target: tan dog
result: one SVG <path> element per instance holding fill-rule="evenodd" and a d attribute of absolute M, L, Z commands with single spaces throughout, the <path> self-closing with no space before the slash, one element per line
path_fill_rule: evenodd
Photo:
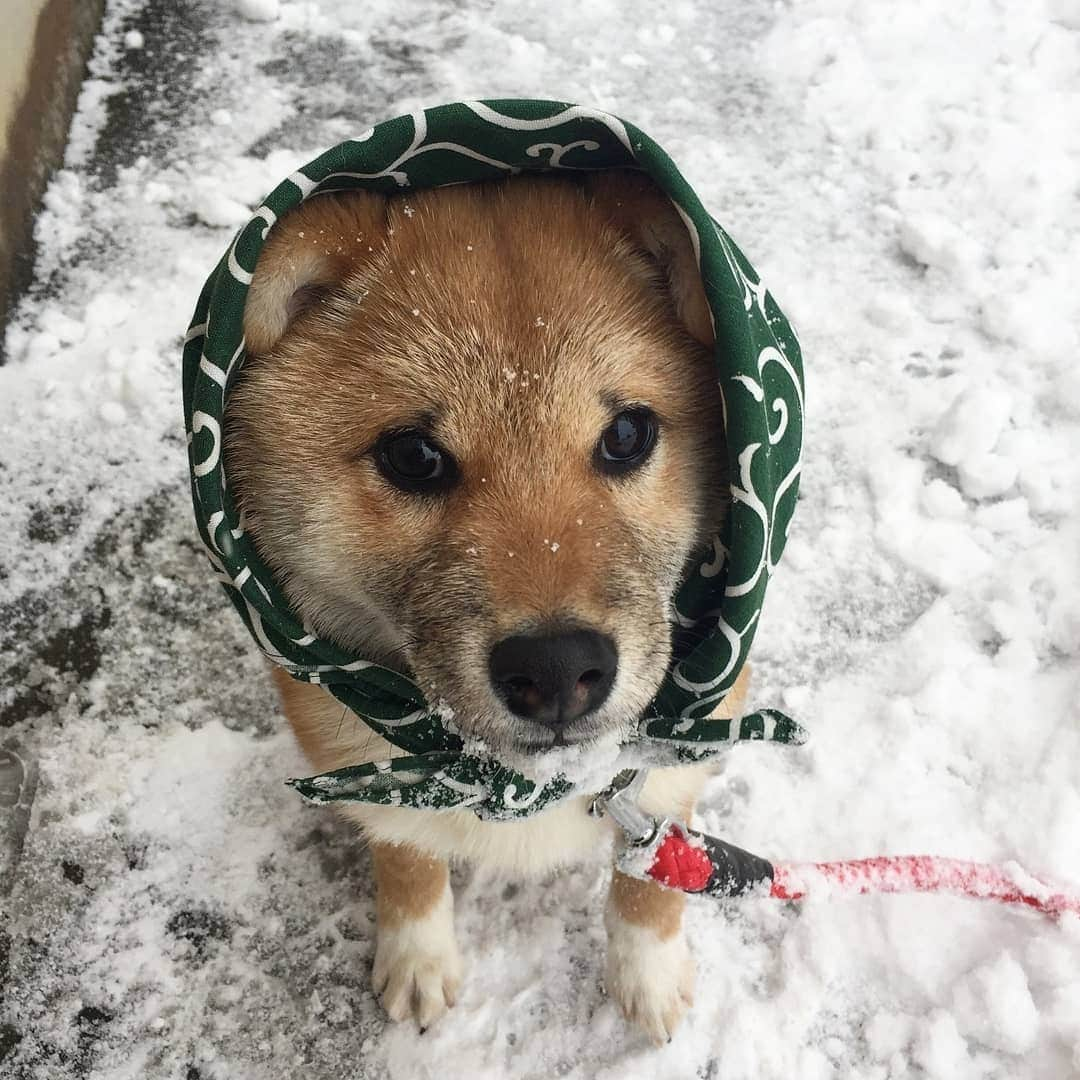
<path fill-rule="evenodd" d="M 608 173 L 576 180 L 542 177 L 463 185 L 386 198 L 367 193 L 315 197 L 275 226 L 259 259 L 244 316 L 249 359 L 227 408 L 225 442 L 227 474 L 256 545 L 297 611 L 315 631 L 358 654 L 410 674 L 429 697 L 452 708 L 456 727 L 499 753 L 530 754 L 630 729 L 657 691 L 671 656 L 670 598 L 692 555 L 712 539 L 725 514 L 724 446 L 707 305 L 686 231 L 667 200 L 638 175 Z M 439 813 L 369 805 L 343 808 L 371 842 L 377 883 L 378 937 L 373 980 L 391 1017 L 428 1024 L 453 1003 L 461 968 L 455 937 L 447 861 L 461 857 L 521 875 L 596 856 L 611 839 L 610 825 L 587 816 L 582 796 L 518 822 L 482 822 L 466 809 Z M 615 873 L 608 908 L 608 990 L 656 1041 L 668 1038 L 691 999 L 694 967 L 681 931 L 683 896 Z M 277 673 L 286 714 L 315 770 L 326 771 L 398 753 L 321 689 Z M 689 817 L 705 775 L 702 767 L 653 771 L 642 800 L 649 809 Z M 740 708 L 740 691 L 724 707 Z"/>

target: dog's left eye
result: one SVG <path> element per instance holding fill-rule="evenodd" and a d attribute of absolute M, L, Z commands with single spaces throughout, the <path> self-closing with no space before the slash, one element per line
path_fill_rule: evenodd
<path fill-rule="evenodd" d="M 657 418 L 651 410 L 639 406 L 625 409 L 616 416 L 602 434 L 596 450 L 596 463 L 601 470 L 613 474 L 622 473 L 642 465 L 650 454 L 656 442 Z"/>
<path fill-rule="evenodd" d="M 408 492 L 430 493 L 446 489 L 456 478 L 456 465 L 451 455 L 438 446 L 431 437 L 421 431 L 409 429 L 386 433 L 379 440 L 375 448 L 375 460 L 384 477 L 397 487 Z"/>

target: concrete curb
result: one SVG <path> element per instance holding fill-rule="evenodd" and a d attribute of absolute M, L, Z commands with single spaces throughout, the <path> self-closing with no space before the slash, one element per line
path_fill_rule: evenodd
<path fill-rule="evenodd" d="M 0 190 L 5 194 L 0 203 L 0 329 L 4 324 L 14 301 L 31 280 L 33 261 L 33 220 L 49 178 L 63 158 L 70 121 L 86 71 L 87 61 L 103 14 L 104 0 L 0 0 L 0 13 L 5 29 L 0 51 Z"/>

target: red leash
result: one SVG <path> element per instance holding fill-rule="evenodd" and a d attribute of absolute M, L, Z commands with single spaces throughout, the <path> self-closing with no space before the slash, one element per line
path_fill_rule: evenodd
<path fill-rule="evenodd" d="M 1036 880 L 1020 870 L 937 856 L 881 856 L 864 859 L 802 864 L 774 864 L 715 837 L 690 830 L 681 823 L 647 815 L 636 802 L 644 781 L 644 770 L 626 771 L 595 799 L 593 812 L 610 814 L 622 828 L 627 843 L 617 864 L 624 873 L 654 880 L 669 888 L 721 898 L 760 892 L 781 900 L 796 901 L 820 891 L 823 895 L 857 895 L 875 893 L 939 893 L 1025 905 L 1056 919 L 1066 913 L 1080 916 L 1080 895 L 1063 892 Z"/>
<path fill-rule="evenodd" d="M 1034 879 L 1002 867 L 937 856 L 917 855 L 913 856 L 880 856 L 857 860 L 804 864 L 775 864 L 769 895 L 777 899 L 798 900 L 812 893 L 814 878 L 821 880 L 830 894 L 851 895 L 875 893 L 944 893 L 1011 904 L 1024 904 L 1042 913 L 1056 918 L 1065 913 L 1080 915 L 1080 897 L 1059 892 Z"/>

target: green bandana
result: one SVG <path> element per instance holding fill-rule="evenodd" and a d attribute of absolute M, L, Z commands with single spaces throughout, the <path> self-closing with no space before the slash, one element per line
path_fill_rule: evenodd
<path fill-rule="evenodd" d="M 753 640 L 769 577 L 782 552 L 798 491 L 803 411 L 801 354 L 791 327 L 743 254 L 710 215 L 664 151 L 634 126 L 597 109 L 537 99 L 453 103 L 389 120 L 324 153 L 275 188 L 240 231 L 203 288 L 183 349 L 183 392 L 194 507 L 200 534 L 215 572 L 261 650 L 294 678 L 320 685 L 407 756 L 292 782 L 305 797 L 318 802 L 346 800 L 438 809 L 467 806 L 483 818 L 507 818 L 532 813 L 567 795 L 574 787 L 562 774 L 537 783 L 488 757 L 471 754 L 409 678 L 347 653 L 297 620 L 243 528 L 226 484 L 221 453 L 225 401 L 244 361 L 243 310 L 257 258 L 271 228 L 285 213 L 316 194 L 362 188 L 386 194 L 548 170 L 640 169 L 670 197 L 690 233 L 714 323 L 718 374 L 730 460 L 732 503 L 723 535 L 675 594 L 675 618 L 693 644 L 677 650 L 666 678 L 639 725 L 643 761 L 658 763 L 697 758 L 738 740 L 803 741 L 803 730 L 782 714 L 764 710 L 733 721 L 708 717 L 736 681 Z"/>

